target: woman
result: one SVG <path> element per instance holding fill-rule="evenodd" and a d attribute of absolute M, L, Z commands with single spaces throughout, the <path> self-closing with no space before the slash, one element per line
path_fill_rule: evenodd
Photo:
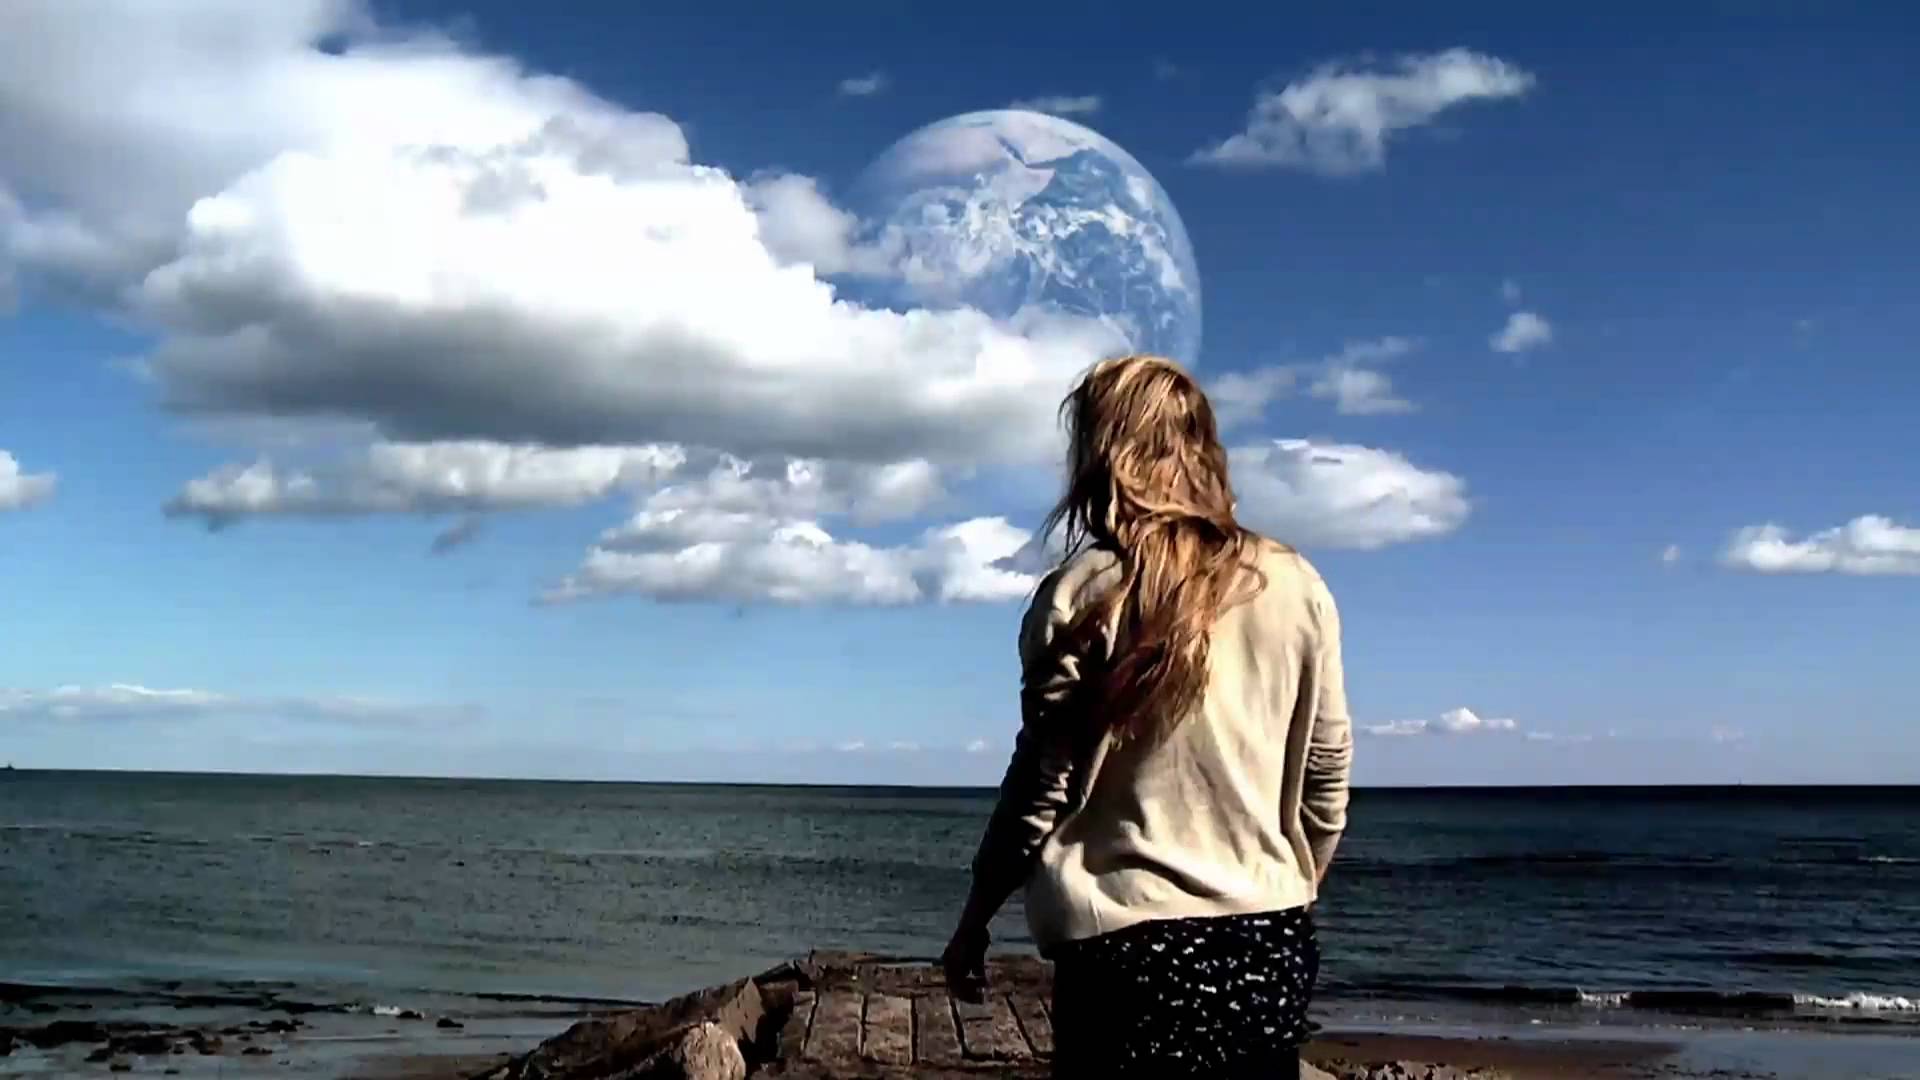
<path fill-rule="evenodd" d="M 1309 911 L 1346 823 L 1352 736 L 1344 693 L 1338 614 L 1327 587 L 1305 558 L 1240 526 L 1211 407 L 1193 378 L 1169 360 L 1136 356 L 1105 362 L 1094 369 L 1061 406 L 1070 432 L 1069 489 L 1048 520 L 1046 534 L 1064 525 L 1068 556 L 1040 585 L 1020 631 L 1023 725 L 973 869 L 973 887 L 943 960 L 952 990 L 969 998 L 982 992 L 989 920 L 1023 884 L 1028 920 L 1043 953 L 1055 962 L 1055 1076 L 1296 1077 L 1319 954 Z"/>

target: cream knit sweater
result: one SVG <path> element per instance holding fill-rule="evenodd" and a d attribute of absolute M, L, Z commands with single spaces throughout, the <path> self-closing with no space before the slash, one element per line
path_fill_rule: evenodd
<path fill-rule="evenodd" d="M 1279 910 L 1309 905 L 1345 827 L 1352 740 L 1342 673 L 1338 613 L 1324 581 L 1303 557 L 1272 544 L 1259 555 L 1267 586 L 1256 599 L 1226 611 L 1211 633 L 1209 683 L 1199 709 L 1160 739 L 1117 740 L 1074 711 L 1081 674 L 1093 659 L 1062 648 L 1073 615 L 1117 580 L 1117 557 L 1099 549 L 1081 555 L 1043 581 L 1021 627 L 1023 724 L 974 871 L 1028 874 L 1025 906 L 1034 937 L 1044 953 L 1054 943 L 1091 937 L 1147 920 Z"/>

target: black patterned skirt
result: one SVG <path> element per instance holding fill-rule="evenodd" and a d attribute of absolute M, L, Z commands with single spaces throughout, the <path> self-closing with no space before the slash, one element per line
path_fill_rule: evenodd
<path fill-rule="evenodd" d="M 1318 944 L 1310 912 L 1302 908 L 1270 913 L 1154 921 L 1055 947 L 1054 1076 L 1063 1080 L 1114 1077 L 1206 1077 L 1214 1080 L 1269 1079 L 1298 1076 L 1298 1049 L 1311 1033 L 1307 1016 L 1319 965 Z"/>

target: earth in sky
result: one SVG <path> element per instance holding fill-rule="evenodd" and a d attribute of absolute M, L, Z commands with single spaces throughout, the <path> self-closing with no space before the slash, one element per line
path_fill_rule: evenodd
<path fill-rule="evenodd" d="M 1010 318 L 1024 307 L 1039 306 L 1102 319 L 1123 333 L 1132 348 L 1193 364 L 1199 360 L 1202 324 L 1200 279 L 1193 251 L 1182 220 L 1163 188 L 1135 158 L 1104 136 L 1066 119 L 1022 110 L 991 110 L 959 115 L 921 127 L 892 145 L 865 170 L 851 191 L 853 209 L 863 220 L 868 242 L 884 250 L 900 272 L 877 287 L 885 304 L 972 307 L 998 318 Z"/>

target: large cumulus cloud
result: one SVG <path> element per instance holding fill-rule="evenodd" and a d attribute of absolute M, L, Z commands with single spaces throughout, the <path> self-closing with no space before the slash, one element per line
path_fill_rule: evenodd
<path fill-rule="evenodd" d="M 1031 538 L 988 505 L 950 506 L 940 478 L 985 467 L 1047 468 L 1060 447 L 1053 409 L 1077 372 L 1123 344 L 1108 325 L 1038 309 L 999 319 L 968 309 L 898 311 L 860 306 L 834 290 L 833 273 L 887 274 L 885 253 L 850 247 L 854 224 L 809 177 L 737 177 L 697 160 L 680 125 L 431 32 L 386 27 L 349 0 L 218 1 L 117 7 L 28 0 L 0 6 L 0 144 L 19 151 L 0 156 L 0 278 L 103 305 L 151 330 L 157 343 L 139 366 L 168 410 L 226 424 L 346 425 L 367 441 L 329 460 L 284 461 L 262 452 L 183 483 L 168 510 L 219 525 L 245 517 L 497 512 L 631 495 L 636 516 L 601 539 L 551 598 L 629 591 L 659 597 L 893 602 L 1014 597 L 1031 580 L 994 566 Z M 1358 515 L 1356 527 L 1317 522 L 1292 538 L 1369 546 L 1444 532 L 1465 516 L 1454 479 L 1404 467 L 1353 498 L 1295 485 L 1283 452 L 1255 445 L 1236 453 L 1249 517 L 1290 526 L 1322 512 Z M 827 481 L 776 504 L 739 510 L 721 483 L 682 484 L 662 463 L 712 460 L 754 461 L 756 483 L 797 462 Z M 868 524 L 917 516 L 917 532 L 866 536 Z"/>

